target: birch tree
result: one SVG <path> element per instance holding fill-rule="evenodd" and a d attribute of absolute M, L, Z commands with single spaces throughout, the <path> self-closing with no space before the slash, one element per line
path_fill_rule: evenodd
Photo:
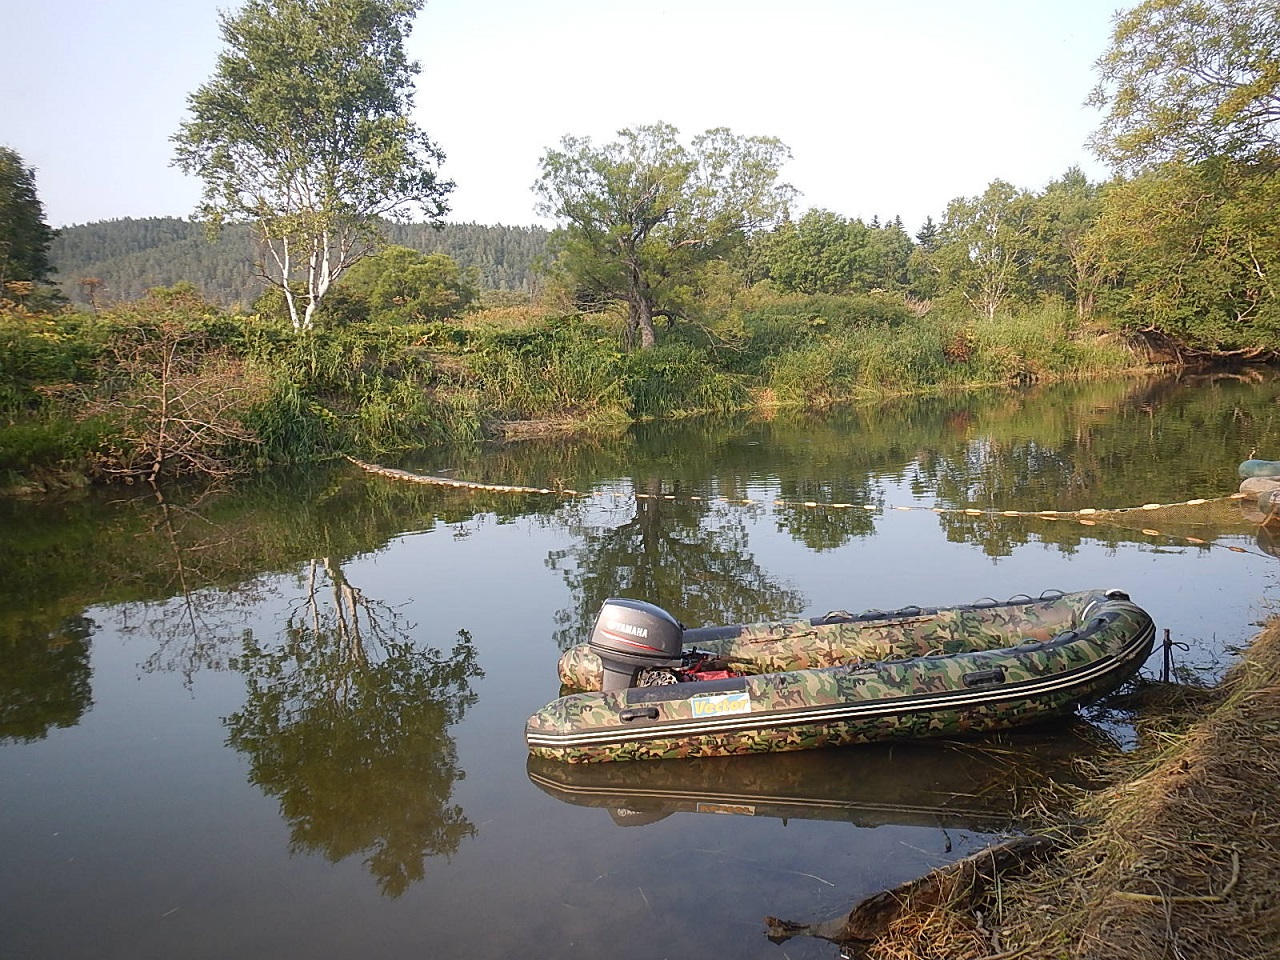
<path fill-rule="evenodd" d="M 981 316 L 992 320 L 1002 308 L 1025 293 L 1028 267 L 1031 261 L 1031 195 L 1001 180 L 994 180 L 980 196 L 954 199 L 949 205 L 939 233 L 939 245 L 931 259 L 939 272 L 942 289 L 959 293 Z"/>
<path fill-rule="evenodd" d="M 311 329 L 319 303 L 343 271 L 378 247 L 383 220 L 406 220 L 416 211 L 435 223 L 449 210 L 445 201 L 453 185 L 437 175 L 444 154 L 410 118 L 418 63 L 408 60 L 403 43 L 424 0 L 249 0 L 238 13 L 220 15 L 224 46 L 212 78 L 188 98 L 190 116 L 174 137 L 176 165 L 203 180 L 203 197 L 197 215 L 215 229 L 224 223 L 247 222 L 256 225 L 260 246 L 259 273 L 282 291 L 295 329 Z"/>

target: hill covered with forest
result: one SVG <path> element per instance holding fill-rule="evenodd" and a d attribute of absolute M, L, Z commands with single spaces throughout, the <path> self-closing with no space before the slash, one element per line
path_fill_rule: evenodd
<path fill-rule="evenodd" d="M 170 217 L 100 221 L 63 228 L 50 246 L 50 258 L 56 270 L 55 278 L 70 301 L 88 305 L 91 291 L 97 305 L 135 300 L 151 289 L 188 281 L 212 301 L 227 306 L 251 304 L 266 287 L 255 271 L 256 248 L 250 229 L 242 224 L 225 228 L 216 241 L 211 241 L 202 224 Z M 532 264 L 545 250 L 548 231 L 544 228 L 470 224 L 447 224 L 439 230 L 425 224 L 387 224 L 384 231 L 389 242 L 428 253 L 441 252 L 450 255 L 465 270 L 474 269 L 481 290 L 532 291 Z M 96 285 L 81 282 L 92 277 Z"/>

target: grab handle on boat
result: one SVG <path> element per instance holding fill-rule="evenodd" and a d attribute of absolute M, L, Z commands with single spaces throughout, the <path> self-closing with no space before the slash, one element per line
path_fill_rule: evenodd
<path fill-rule="evenodd" d="M 624 722 L 628 722 L 640 719 L 644 719 L 657 720 L 659 713 L 658 708 L 653 706 L 644 706 L 627 708 L 620 711 L 619 718 Z"/>
<path fill-rule="evenodd" d="M 972 687 L 1002 683 L 1006 680 L 1003 668 L 995 668 L 989 670 L 972 672 L 963 675 L 963 681 L 966 687 Z"/>

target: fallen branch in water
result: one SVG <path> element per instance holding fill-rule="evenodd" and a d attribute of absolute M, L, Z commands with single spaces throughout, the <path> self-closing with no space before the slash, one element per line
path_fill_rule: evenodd
<path fill-rule="evenodd" d="M 884 935 L 892 923 L 908 914 L 929 912 L 938 909 L 962 909 L 976 900 L 997 877 L 1018 871 L 1035 861 L 1045 859 L 1058 844 L 1051 837 L 1033 836 L 1010 839 L 932 871 L 927 875 L 865 898 L 847 912 L 814 924 L 801 924 L 772 917 L 765 917 L 766 934 L 770 940 L 780 943 L 797 936 L 811 936 L 837 943 L 856 941 L 870 942 Z"/>

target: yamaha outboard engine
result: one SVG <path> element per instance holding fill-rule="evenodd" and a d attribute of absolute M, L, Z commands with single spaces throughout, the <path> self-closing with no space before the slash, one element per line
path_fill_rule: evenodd
<path fill-rule="evenodd" d="M 603 604 L 588 644 L 600 657 L 604 669 L 602 687 L 605 691 L 623 689 L 636 685 L 637 677 L 642 670 L 657 668 L 679 669 L 682 664 L 682 641 L 684 628 L 673 616 L 655 605 L 642 601 L 623 598 L 610 598 Z"/>

